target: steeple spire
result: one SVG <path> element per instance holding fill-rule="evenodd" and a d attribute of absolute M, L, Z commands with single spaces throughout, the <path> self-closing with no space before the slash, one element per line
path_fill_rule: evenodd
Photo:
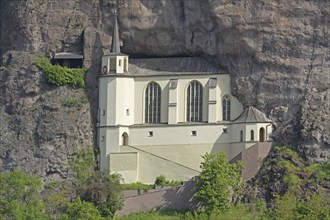
<path fill-rule="evenodd" d="M 113 53 L 121 53 L 120 48 L 120 43 L 118 27 L 117 18 L 117 13 L 115 10 L 114 15 L 114 24 L 112 40 L 111 48 L 110 52 Z"/>

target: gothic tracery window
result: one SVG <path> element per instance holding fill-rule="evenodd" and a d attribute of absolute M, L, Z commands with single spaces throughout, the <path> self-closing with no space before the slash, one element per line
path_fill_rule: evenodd
<path fill-rule="evenodd" d="M 203 88 L 202 84 L 196 81 L 192 81 L 189 85 L 187 89 L 187 114 L 186 118 L 187 122 L 201 122 L 202 120 L 202 110 Z"/>
<path fill-rule="evenodd" d="M 155 82 L 151 82 L 147 87 L 145 93 L 145 122 L 148 123 L 160 123 L 161 103 L 161 87 Z"/>

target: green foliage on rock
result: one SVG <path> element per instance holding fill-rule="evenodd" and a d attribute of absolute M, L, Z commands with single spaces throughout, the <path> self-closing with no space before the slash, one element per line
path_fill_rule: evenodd
<path fill-rule="evenodd" d="M 0 219 L 47 219 L 48 217 L 45 211 L 45 206 L 39 193 L 42 188 L 41 182 L 39 178 L 31 177 L 27 176 L 21 171 L 13 171 L 9 173 L 0 173 Z"/>
<path fill-rule="evenodd" d="M 310 175 L 311 175 L 315 176 L 318 181 L 323 182 L 329 182 L 330 180 L 330 163 L 329 161 L 325 164 L 313 164 L 305 168 L 305 171 Z"/>
<path fill-rule="evenodd" d="M 299 167 L 295 166 L 291 161 L 283 159 L 280 159 L 277 163 L 280 167 L 284 168 L 287 172 L 298 172 L 300 170 Z"/>
<path fill-rule="evenodd" d="M 76 88 L 84 88 L 85 86 L 85 80 L 84 80 L 87 70 L 84 68 L 69 68 L 51 64 L 50 60 L 43 56 L 41 56 L 34 64 L 46 73 L 46 78 L 48 83 L 57 86 L 70 85 Z"/>
<path fill-rule="evenodd" d="M 283 178 L 285 184 L 288 191 L 289 192 L 293 193 L 298 194 L 301 192 L 301 188 L 300 185 L 301 185 L 303 181 L 298 177 L 299 176 L 293 173 L 291 173 L 287 175 Z"/>
<path fill-rule="evenodd" d="M 277 146 L 276 144 L 275 149 L 277 152 L 278 153 L 282 155 L 285 155 L 293 159 L 300 160 L 301 158 L 301 157 L 297 152 L 290 148 L 286 146 L 278 145 Z"/>
<path fill-rule="evenodd" d="M 74 158 L 70 160 L 70 165 L 73 171 L 74 170 L 77 174 L 77 176 L 78 184 L 83 182 L 85 181 L 95 172 L 95 168 L 96 164 L 95 159 L 93 148 L 82 148 L 78 150 L 74 156 Z"/>
<path fill-rule="evenodd" d="M 68 107 L 74 107 L 81 108 L 84 104 L 84 103 L 74 98 L 67 98 L 63 100 L 62 101 L 62 105 Z"/>
<path fill-rule="evenodd" d="M 274 210 L 272 212 L 269 210 L 273 219 L 305 219 L 307 220 L 312 219 L 316 219 L 320 220 L 322 219 L 327 220 L 325 219 L 330 219 L 330 203 L 329 198 L 324 198 L 319 194 L 313 194 L 312 196 L 308 197 L 304 200 L 298 200 L 297 197 L 290 193 L 288 193 L 281 197 L 279 196 L 276 197 Z"/>
<path fill-rule="evenodd" d="M 240 171 L 244 166 L 240 163 L 228 163 L 227 156 L 223 153 L 212 155 L 207 153 L 203 158 L 204 160 L 201 164 L 201 173 L 198 180 L 196 184 L 198 189 L 194 196 L 196 200 L 201 202 L 205 208 L 207 213 L 218 212 L 218 211 L 223 212 L 229 209 L 230 199 L 231 195 L 236 191 L 242 186 L 242 180 Z"/>

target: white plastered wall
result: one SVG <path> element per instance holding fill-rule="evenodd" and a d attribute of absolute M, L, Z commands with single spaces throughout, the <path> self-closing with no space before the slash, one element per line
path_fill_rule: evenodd
<path fill-rule="evenodd" d="M 144 102 L 145 90 L 148 84 L 153 81 L 159 84 L 162 90 L 161 97 L 161 123 L 169 123 L 168 117 L 177 118 L 177 123 L 186 122 L 186 95 L 188 84 L 194 80 L 200 82 L 203 86 L 203 121 L 207 122 L 211 118 L 211 122 L 222 121 L 222 97 L 227 94 L 230 94 L 230 78 L 228 74 L 210 75 L 205 74 L 203 75 L 195 75 L 161 76 L 157 77 L 153 76 L 148 77 L 135 77 L 135 117 L 134 124 L 144 124 Z M 240 115 L 243 110 L 243 107 L 234 96 L 230 96 L 231 100 L 231 118 L 234 119 Z M 209 91 L 208 82 L 210 78 L 217 78 L 217 88 L 211 89 L 212 97 L 216 102 L 212 107 L 211 111 L 209 111 Z M 178 84 L 176 89 L 172 91 L 169 88 L 169 83 L 171 78 L 178 79 Z M 174 102 L 168 98 L 173 97 L 168 94 L 176 92 L 177 107 L 169 107 L 169 103 Z M 173 112 L 169 112 L 169 108 L 174 108 Z M 175 112 L 178 117 L 174 117 Z M 212 113 L 216 115 L 208 115 Z"/>
<path fill-rule="evenodd" d="M 112 153 L 109 155 L 110 161 L 109 168 L 110 166 L 111 173 L 116 173 L 121 175 L 126 183 L 138 182 L 138 169 L 139 153 L 137 152 L 122 152 L 120 153 Z"/>
<path fill-rule="evenodd" d="M 115 105 L 116 110 L 116 125 L 130 125 L 134 124 L 134 114 L 135 110 L 134 103 L 135 103 L 134 96 L 134 89 L 135 85 L 134 83 L 134 79 L 130 77 L 117 77 L 116 80 L 116 87 L 115 104 L 112 102 L 113 103 L 108 103 L 108 108 L 112 108 L 112 105 Z M 109 94 L 110 97 L 113 94 Z"/>
<path fill-rule="evenodd" d="M 187 180 L 193 176 L 198 175 L 199 168 L 202 157 L 206 153 L 225 152 L 230 160 L 243 150 L 255 144 L 258 139 L 260 125 L 241 125 L 226 123 L 214 123 L 222 120 L 222 99 L 224 95 L 230 95 L 230 80 L 229 75 L 192 75 L 134 77 L 122 76 L 100 77 L 100 88 L 99 104 L 100 112 L 100 126 L 113 126 L 99 129 L 99 144 L 101 152 L 100 159 L 100 165 L 101 169 L 114 171 L 122 174 L 127 182 L 141 181 L 147 183 L 153 183 L 156 177 L 160 175 L 165 175 L 167 179 Z M 203 120 L 214 124 L 201 124 L 180 125 L 180 122 L 186 122 L 186 91 L 189 83 L 195 79 L 203 85 Z M 161 122 L 169 125 L 144 125 L 144 112 L 145 90 L 148 84 L 153 81 L 157 82 L 162 89 L 161 98 Z M 235 97 L 230 96 L 231 102 L 231 119 L 238 117 L 244 109 Z M 249 129 L 253 128 L 255 132 L 255 142 L 249 142 L 247 137 L 246 143 L 239 142 L 239 132 L 244 127 L 244 137 L 249 136 Z M 169 83 L 172 78 L 178 79 L 178 84 L 175 90 L 169 90 Z M 209 78 L 217 78 L 217 87 L 212 89 L 208 87 Z M 122 146 L 122 135 L 125 131 L 129 136 L 128 146 Z M 172 112 L 169 103 L 178 103 Z M 209 101 L 215 101 L 210 106 Z M 102 115 L 104 109 L 106 110 L 106 114 Z M 227 127 L 227 133 L 222 132 Z M 153 135 L 149 138 L 151 130 Z M 101 137 L 105 136 L 104 142 Z M 266 130 L 270 134 L 270 129 Z"/>

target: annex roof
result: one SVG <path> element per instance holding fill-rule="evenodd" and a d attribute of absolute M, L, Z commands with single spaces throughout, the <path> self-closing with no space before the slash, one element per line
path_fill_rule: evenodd
<path fill-rule="evenodd" d="M 55 59 L 83 59 L 83 55 L 79 54 L 66 52 L 61 52 L 63 53 L 56 53 L 54 57 L 52 58 Z"/>
<path fill-rule="evenodd" d="M 233 122 L 239 123 L 254 122 L 272 122 L 271 120 L 267 118 L 265 114 L 254 107 L 252 106 L 250 106 L 244 110 L 238 118 L 236 118 Z"/>
<path fill-rule="evenodd" d="M 169 58 L 137 58 L 129 60 L 129 73 L 133 75 L 139 76 L 158 75 L 177 75 L 204 74 L 208 73 L 209 74 L 224 73 L 224 71 L 218 68 L 213 65 L 203 57 L 173 57 Z"/>

